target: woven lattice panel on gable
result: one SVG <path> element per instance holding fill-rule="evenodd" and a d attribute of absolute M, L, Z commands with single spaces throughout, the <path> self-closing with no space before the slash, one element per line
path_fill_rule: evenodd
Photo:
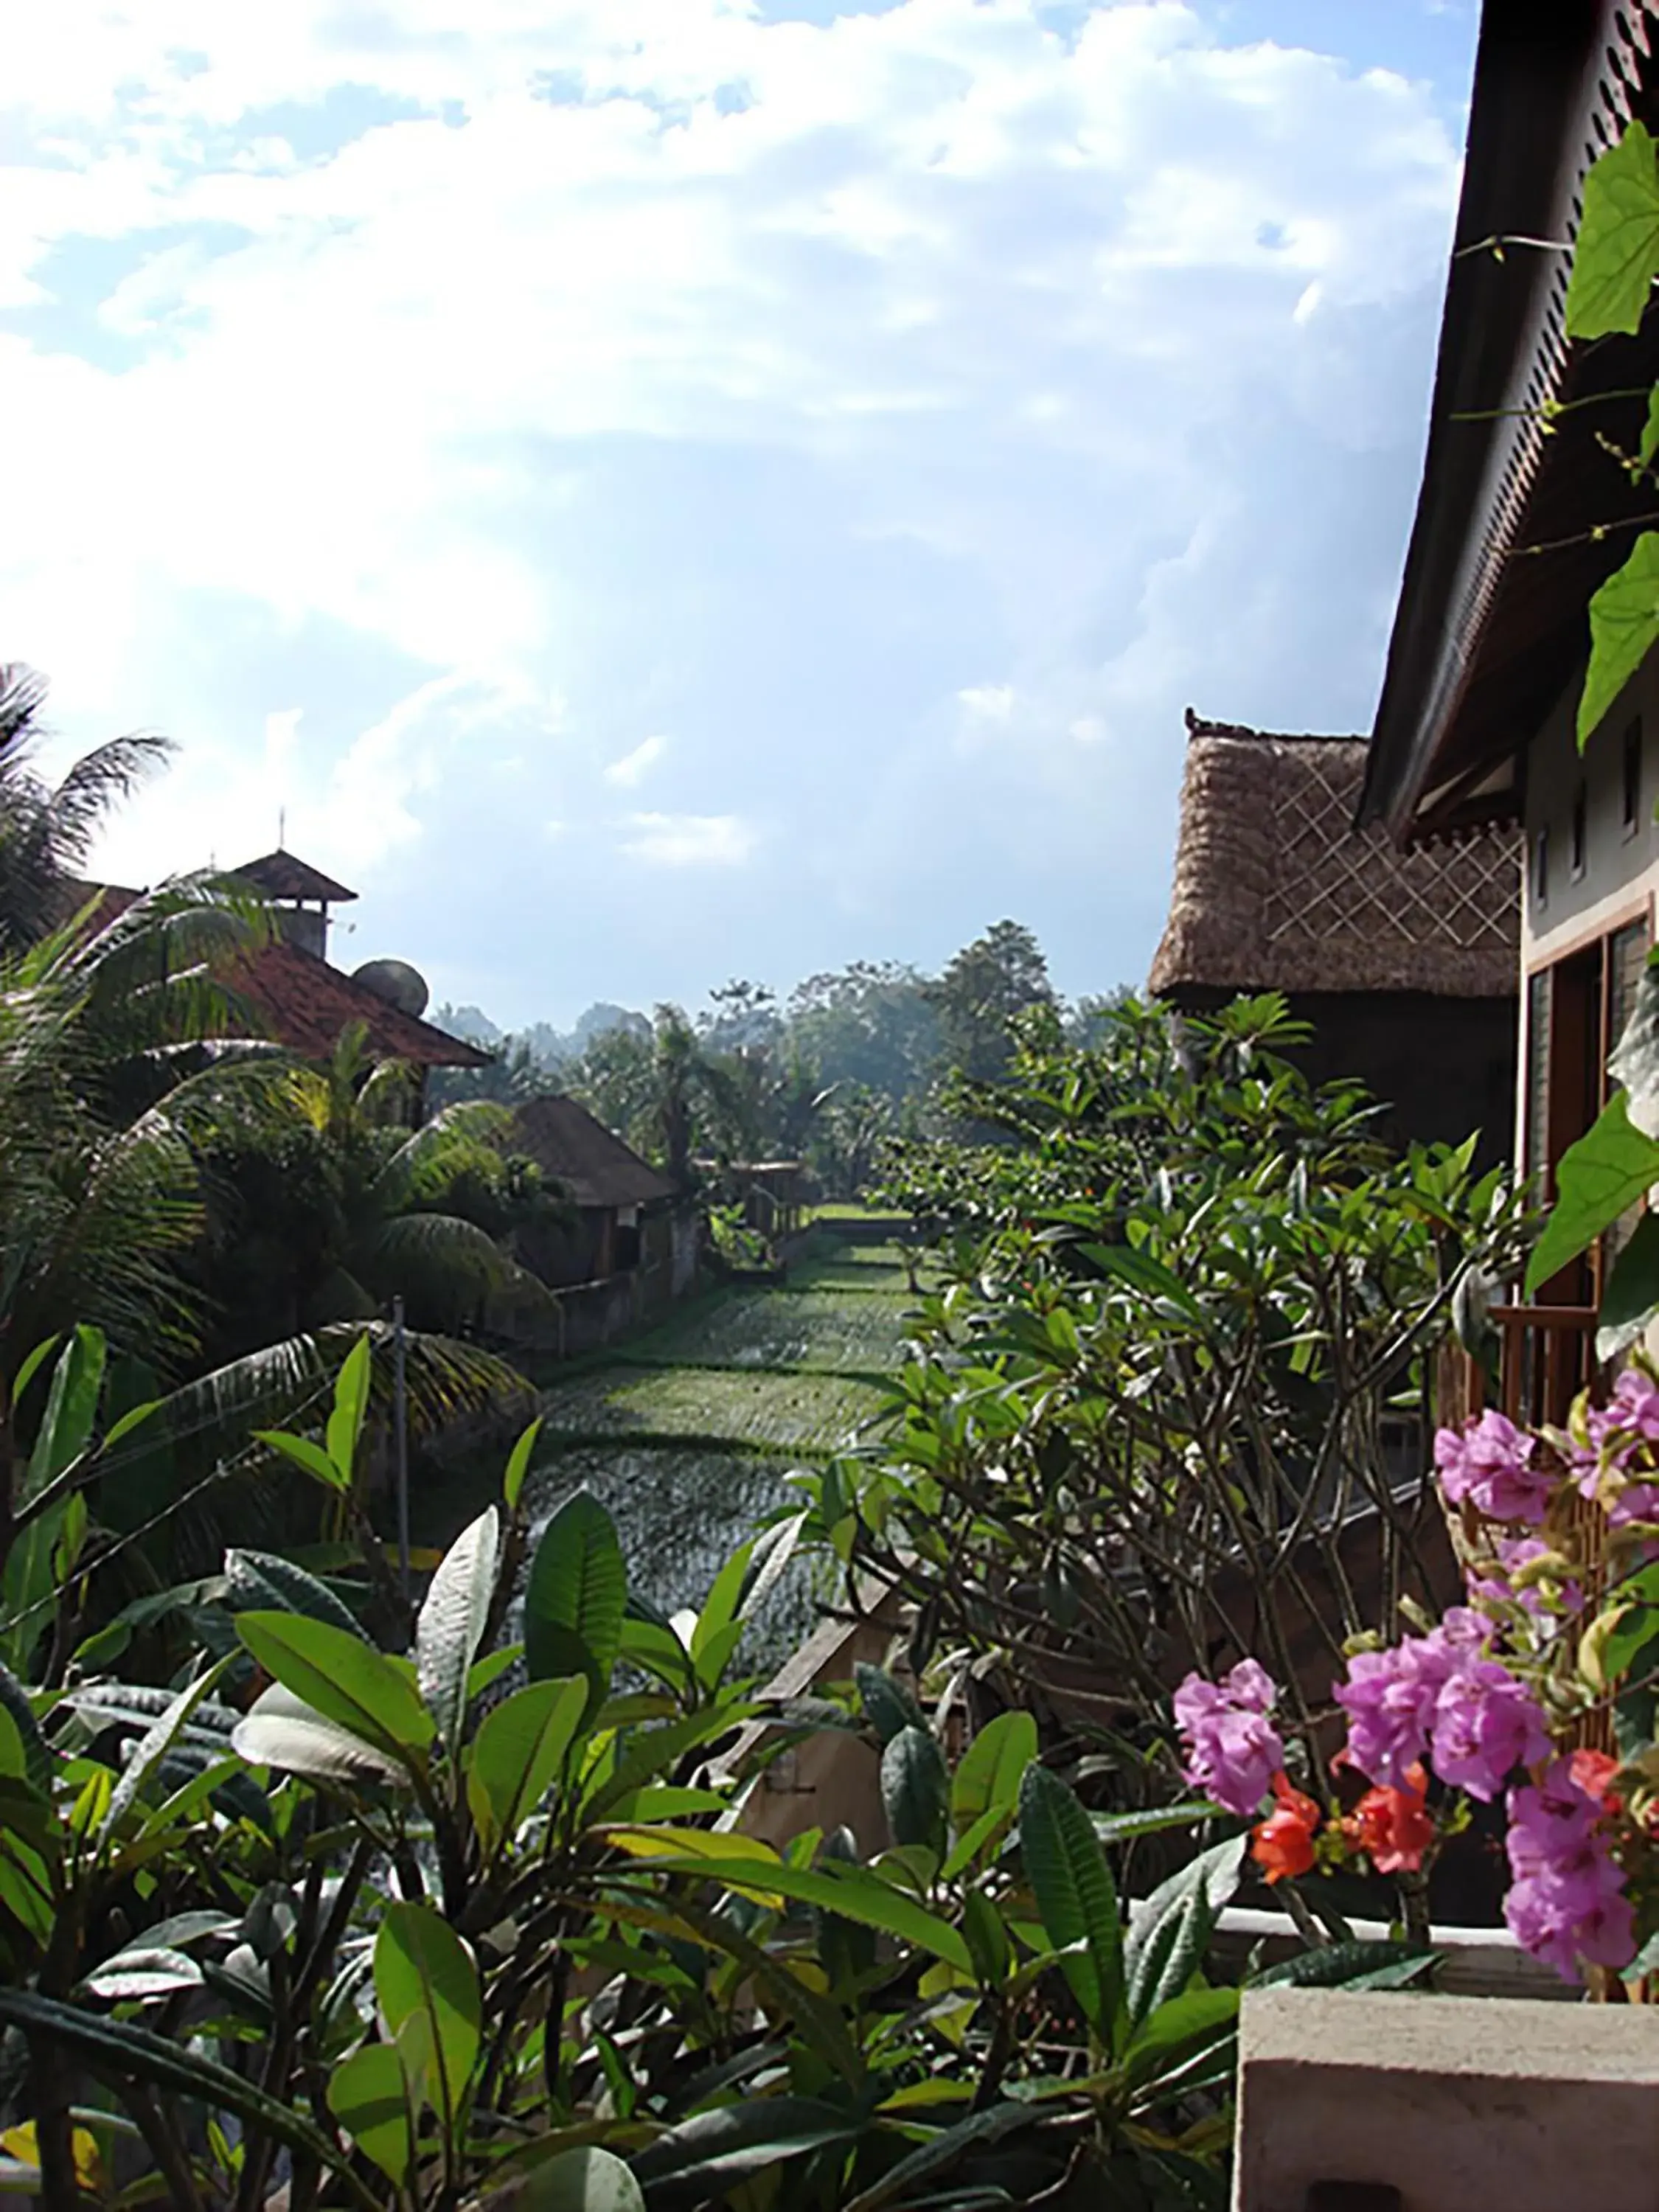
<path fill-rule="evenodd" d="M 1401 853 L 1379 827 L 1357 834 L 1351 826 L 1363 770 L 1363 746 L 1334 744 L 1276 746 L 1272 811 L 1276 867 L 1264 919 L 1265 942 L 1316 945 L 1342 939 L 1369 940 L 1376 947 L 1492 951 L 1510 957 L 1515 943 L 1519 878 L 1513 840 L 1494 836 Z"/>
<path fill-rule="evenodd" d="M 1516 831 L 1497 828 L 1401 853 L 1379 828 L 1358 834 L 1352 830 L 1367 751 L 1364 739 L 1279 737 L 1231 726 L 1191 726 L 1170 914 L 1152 967 L 1152 988 L 1161 993 L 1191 987 L 1304 994 L 1392 992 L 1453 997 L 1512 998 L 1517 989 L 1521 844 Z"/>

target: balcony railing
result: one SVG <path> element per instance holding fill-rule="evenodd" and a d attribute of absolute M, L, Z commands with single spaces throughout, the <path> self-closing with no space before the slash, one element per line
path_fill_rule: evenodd
<path fill-rule="evenodd" d="M 1500 1336 L 1498 1387 L 1494 1393 L 1482 1368 L 1455 1346 L 1447 1347 L 1437 1380 L 1437 1418 L 1453 1426 L 1492 1402 L 1517 1424 L 1565 1425 L 1575 1396 L 1595 1380 L 1595 1338 L 1598 1315 L 1593 1307 L 1519 1304 L 1494 1305 L 1488 1316 Z"/>

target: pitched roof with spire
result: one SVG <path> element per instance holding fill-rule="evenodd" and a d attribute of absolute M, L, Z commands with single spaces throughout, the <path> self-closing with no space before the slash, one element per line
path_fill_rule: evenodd
<path fill-rule="evenodd" d="M 356 901 L 359 895 L 282 848 L 229 872 L 233 879 L 270 901 L 343 903 Z"/>

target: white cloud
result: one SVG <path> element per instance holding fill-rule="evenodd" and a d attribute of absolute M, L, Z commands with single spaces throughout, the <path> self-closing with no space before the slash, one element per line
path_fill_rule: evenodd
<path fill-rule="evenodd" d="M 835 958 L 854 923 L 929 959 L 1021 899 L 1096 958 L 1150 934 L 1188 696 L 1216 712 L 1354 720 L 1372 678 L 1409 493 L 1457 160 L 1425 86 L 1267 38 L 1233 46 L 1196 4 L 1136 0 L 1088 7 L 1065 36 L 1037 0 L 912 0 L 825 21 L 770 21 L 748 0 L 399 0 L 391 12 L 309 0 L 253 11 L 210 0 L 63 0 L 0 17 L 7 191 L 0 208 L 0 462 L 21 528 L 0 540 L 1 649 L 46 668 L 67 738 L 153 723 L 185 741 L 182 763 L 114 843 L 149 878 L 289 809 L 289 842 L 443 932 L 461 886 L 485 878 L 517 904 L 466 957 L 508 968 L 582 880 L 597 961 L 639 931 L 638 957 L 741 966 L 741 953 L 645 911 L 588 856 L 615 851 L 562 781 L 567 750 L 626 793 L 659 764 L 659 726 L 744 799 L 745 814 L 639 814 L 620 829 L 632 857 L 759 884 L 774 864 L 819 894 L 708 921 L 764 933 L 781 963 Z M 260 738 L 272 697 L 305 702 L 285 751 Z M 556 878 L 538 827 L 568 823 Z M 1109 867 L 1057 865 L 1063 838 Z"/>
<path fill-rule="evenodd" d="M 961 689 L 956 696 L 971 716 L 981 721 L 1006 723 L 1010 720 L 1015 704 L 1015 693 L 1012 686 L 1006 684 L 983 684 Z"/>
<path fill-rule="evenodd" d="M 757 842 L 757 830 L 739 817 L 643 812 L 629 816 L 621 848 L 625 854 L 651 865 L 673 867 L 738 866 L 748 859 Z"/>
<path fill-rule="evenodd" d="M 626 755 L 609 763 L 603 772 L 607 781 L 627 788 L 633 788 L 639 784 L 665 751 L 667 740 L 660 736 L 649 736 Z"/>

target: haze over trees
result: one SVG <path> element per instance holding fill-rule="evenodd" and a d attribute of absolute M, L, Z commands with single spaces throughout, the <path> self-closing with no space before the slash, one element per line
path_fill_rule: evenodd
<path fill-rule="evenodd" d="M 1009 1063 L 1019 1017 L 1043 1008 L 1082 1042 L 1114 998 L 1086 997 L 1067 1010 L 1052 985 L 1041 945 L 1030 928 L 1006 918 L 958 951 L 935 977 L 902 962 L 861 960 L 803 979 L 781 1000 L 768 984 L 738 977 L 714 988 L 695 1014 L 665 1003 L 647 1015 L 604 1001 L 590 1006 L 566 1034 L 544 1023 L 505 1033 L 477 1006 L 440 1006 L 436 1020 L 495 1052 L 490 1067 L 441 1075 L 434 1093 L 447 1101 L 482 1098 L 511 1102 L 553 1086 L 568 1091 L 641 1151 L 667 1166 L 702 1155 L 727 1162 L 805 1157 L 830 1190 L 849 1197 L 865 1185 L 890 1141 L 950 1127 L 949 1084 L 995 1080 Z"/>

